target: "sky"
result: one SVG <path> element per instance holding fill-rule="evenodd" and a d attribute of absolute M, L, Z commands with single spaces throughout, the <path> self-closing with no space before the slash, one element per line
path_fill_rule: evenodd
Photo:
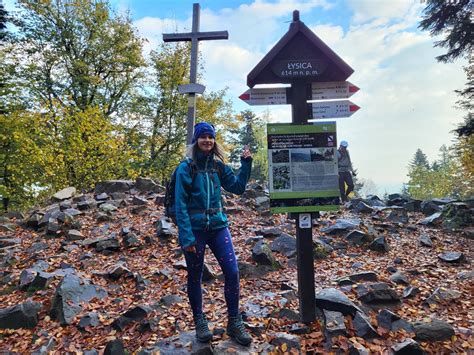
<path fill-rule="evenodd" d="M 444 48 L 434 48 L 435 38 L 417 28 L 424 5 L 423 0 L 201 0 L 200 31 L 229 31 L 229 40 L 201 41 L 199 47 L 204 66 L 201 83 L 209 90 L 216 91 L 227 87 L 227 99 L 232 101 L 235 113 L 249 108 L 258 114 L 269 109 L 272 122 L 291 122 L 291 109 L 290 105 L 266 106 L 248 106 L 237 97 L 248 88 L 246 84 L 247 75 L 288 30 L 293 10 L 299 10 L 301 20 L 355 71 L 347 80 L 361 88 L 350 100 L 362 108 L 352 116 L 337 120 L 338 140 L 347 140 L 353 163 L 358 171 L 358 177 L 372 180 L 377 188 L 376 193 L 399 192 L 403 182 L 407 182 L 407 167 L 416 150 L 421 147 L 431 161 L 437 159 L 439 149 L 443 144 L 451 145 L 454 137 L 452 130 L 462 121 L 464 113 L 454 107 L 457 97 L 454 90 L 463 88 L 466 80 L 462 67 L 467 64 L 463 59 L 447 64 L 437 62 L 435 57 L 446 52 Z M 162 33 L 187 32 L 191 30 L 193 1 L 183 0 L 111 0 L 112 7 L 119 13 L 129 11 L 139 34 L 147 39 L 144 51 L 157 48 L 162 41 Z M 14 0 L 6 0 L 7 11 L 11 7 Z"/>

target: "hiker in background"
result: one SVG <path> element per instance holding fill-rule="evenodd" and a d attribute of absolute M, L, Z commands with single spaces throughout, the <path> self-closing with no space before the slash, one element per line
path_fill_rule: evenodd
<path fill-rule="evenodd" d="M 337 151 L 338 164 L 339 178 L 339 186 L 342 202 L 346 202 L 349 200 L 348 196 L 354 189 L 354 185 L 353 181 L 352 176 L 357 176 L 353 169 L 348 149 L 348 142 L 343 140 L 340 145 Z M 347 183 L 347 191 L 345 186 Z"/>
<path fill-rule="evenodd" d="M 239 271 L 226 216 L 223 211 L 221 199 L 221 186 L 226 190 L 235 194 L 243 194 L 251 171 L 252 157 L 248 147 L 244 147 L 241 158 L 241 166 L 238 176 L 234 174 L 232 169 L 224 163 L 224 153 L 216 141 L 216 133 L 214 128 L 210 123 L 202 122 L 195 125 L 192 143 L 188 148 L 188 160 L 181 163 L 176 170 L 176 185 L 175 190 L 176 218 L 179 231 L 179 242 L 184 252 L 187 265 L 187 291 L 194 318 L 197 341 L 204 342 L 211 340 L 212 336 L 206 318 L 203 313 L 202 296 L 202 290 L 201 286 L 205 251 L 207 244 L 219 263 L 225 278 L 224 292 L 228 313 L 227 333 L 243 346 L 251 343 L 252 339 L 245 329 L 239 310 Z M 194 176 L 191 164 L 195 164 L 195 171 Z"/>

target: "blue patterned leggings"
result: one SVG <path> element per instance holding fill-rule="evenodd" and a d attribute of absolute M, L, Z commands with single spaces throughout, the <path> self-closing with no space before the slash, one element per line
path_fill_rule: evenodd
<path fill-rule="evenodd" d="M 204 258 L 206 247 L 208 245 L 216 258 L 224 274 L 225 279 L 224 294 L 228 310 L 228 316 L 237 316 L 239 305 L 239 275 L 236 257 L 228 228 L 225 228 L 213 231 L 193 231 L 196 241 L 196 253 L 184 252 L 187 265 L 188 276 L 187 283 L 187 290 L 190 303 L 194 316 L 198 315 L 202 313 L 202 290 L 201 285 L 202 281 Z"/>

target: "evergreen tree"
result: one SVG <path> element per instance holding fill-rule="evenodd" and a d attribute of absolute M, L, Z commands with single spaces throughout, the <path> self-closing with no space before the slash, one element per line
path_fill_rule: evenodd
<path fill-rule="evenodd" d="M 234 148 L 231 152 L 230 157 L 231 162 L 237 165 L 240 160 L 241 153 L 244 146 L 248 146 L 254 157 L 259 156 L 259 158 L 254 162 L 254 166 L 252 170 L 252 177 L 258 179 L 264 179 L 266 176 L 267 167 L 263 165 L 266 164 L 266 159 L 261 155 L 264 154 L 264 144 L 265 126 L 266 122 L 263 118 L 258 116 L 250 110 L 245 110 L 240 113 L 237 118 L 242 123 L 240 127 L 229 130 L 232 135 L 230 141 Z"/>
<path fill-rule="evenodd" d="M 422 167 L 428 169 L 429 169 L 429 164 L 428 159 L 426 155 L 422 150 L 418 148 L 411 162 L 410 163 L 410 167 Z"/>
<path fill-rule="evenodd" d="M 471 53 L 474 47 L 474 26 L 473 19 L 474 3 L 470 0 L 427 0 L 427 4 L 424 10 L 423 19 L 418 26 L 423 30 L 429 30 L 432 36 L 445 35 L 444 39 L 435 43 L 436 46 L 447 48 L 448 52 L 437 57 L 438 61 L 447 62 L 452 61 L 461 56 Z"/>

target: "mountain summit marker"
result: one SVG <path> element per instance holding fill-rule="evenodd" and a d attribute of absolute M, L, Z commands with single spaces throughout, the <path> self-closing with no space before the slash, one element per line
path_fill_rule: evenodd
<path fill-rule="evenodd" d="M 187 136 L 186 144 L 190 144 L 192 140 L 195 116 L 196 98 L 196 93 L 202 94 L 204 92 L 205 86 L 196 83 L 198 58 L 198 47 L 199 41 L 206 40 L 215 40 L 228 39 L 228 31 L 199 32 L 200 22 L 200 7 L 199 3 L 194 3 L 193 6 L 192 32 L 168 34 L 163 34 L 163 41 L 168 42 L 191 41 L 191 52 L 190 75 L 190 84 L 179 86 L 179 93 L 188 93 Z"/>
<path fill-rule="evenodd" d="M 291 213 L 296 219 L 297 268 L 298 290 L 301 320 L 307 324 L 316 320 L 314 266 L 312 231 L 312 215 L 322 211 L 337 210 L 340 203 L 338 183 L 336 128 L 335 122 L 320 122 L 309 124 L 308 119 L 314 118 L 313 111 L 316 118 L 337 117 L 347 117 L 359 108 L 347 100 L 338 100 L 350 96 L 359 89 L 345 80 L 355 71 L 347 64 L 306 26 L 299 18 L 299 11 L 295 10 L 289 30 L 263 58 L 247 76 L 247 85 L 251 88 L 238 97 L 251 105 L 274 104 L 292 104 L 292 124 L 269 124 L 267 128 L 270 199 L 270 210 L 274 213 Z M 291 87 L 267 88 L 253 88 L 256 84 L 291 84 Z M 333 102 L 329 101 L 308 103 L 310 99 L 317 100 L 339 99 Z"/>

